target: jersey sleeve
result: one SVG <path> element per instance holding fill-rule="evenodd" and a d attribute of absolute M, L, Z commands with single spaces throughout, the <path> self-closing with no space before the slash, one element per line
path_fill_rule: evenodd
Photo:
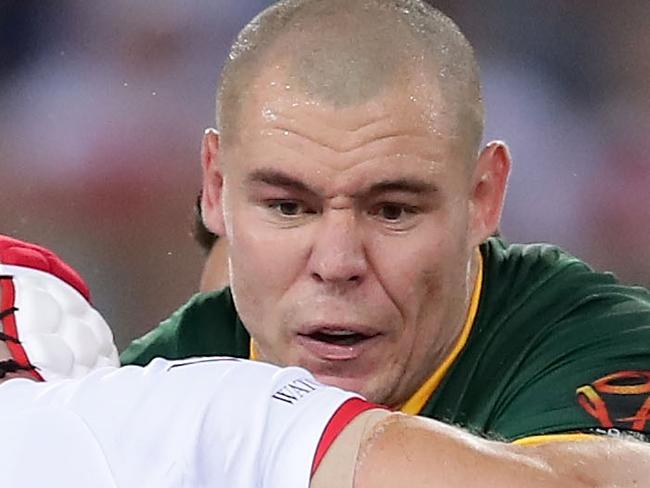
<path fill-rule="evenodd" d="M 206 486 L 307 488 L 316 451 L 328 424 L 345 403 L 357 395 L 321 385 L 307 372 L 299 368 L 282 369 L 266 364 L 231 358 L 212 357 L 178 361 L 155 360 L 145 368 L 133 366 L 95 371 L 83 379 L 49 383 L 39 383 L 20 379 L 12 380 L 0 386 L 0 414 L 16 420 L 6 441 L 5 457 L 0 458 L 0 473 L 10 470 L 17 459 L 28 458 L 36 465 L 48 465 L 48 450 L 43 445 L 57 446 L 57 453 L 76 452 L 85 453 L 75 468 L 62 466 L 55 473 L 70 488 L 89 486 L 67 482 L 76 478 L 70 474 L 83 463 L 101 467 L 103 478 L 119 486 L 148 486 L 167 487 Z M 20 486 L 20 472 L 15 471 L 7 486 Z M 56 433 L 42 425 L 65 425 Z"/>
<path fill-rule="evenodd" d="M 198 467 L 195 483 L 199 486 L 207 479 L 232 479 L 229 470 L 236 469 L 251 474 L 241 486 L 262 486 L 274 488 L 308 488 L 311 477 L 332 442 L 351 420 L 361 413 L 377 406 L 361 399 L 358 395 L 320 384 L 306 371 L 300 368 L 277 369 L 264 363 L 244 361 L 247 367 L 232 371 L 232 388 L 228 389 L 229 401 L 215 400 L 217 407 L 212 409 L 206 419 L 199 443 L 202 447 L 196 451 L 198 458 L 193 464 Z M 211 463 L 213 453 L 218 451 L 220 445 L 227 445 L 230 461 L 225 463 Z M 259 381 L 266 372 L 272 372 L 272 381 Z M 239 418 L 241 423 L 231 421 Z M 212 432 L 220 432 L 217 437 Z"/>
<path fill-rule="evenodd" d="M 650 299 L 646 290 L 622 286 L 597 274 L 576 281 L 576 286 L 582 283 L 583 289 L 565 304 L 563 313 L 554 313 L 551 306 L 547 315 L 541 315 L 539 320 L 547 322 L 532 334 L 522 353 L 511 355 L 518 363 L 498 401 L 493 419 L 492 429 L 498 432 L 507 432 L 510 439 L 523 443 L 532 439 L 544 440 L 542 436 L 578 433 L 620 435 L 628 435 L 644 440 L 650 440 Z M 571 287 L 564 284 L 567 294 L 571 295 Z"/>

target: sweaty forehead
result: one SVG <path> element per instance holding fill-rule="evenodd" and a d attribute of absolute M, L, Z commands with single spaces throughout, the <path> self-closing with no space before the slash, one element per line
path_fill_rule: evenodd
<path fill-rule="evenodd" d="M 243 122 L 235 151 L 226 150 L 228 160 L 232 159 L 239 175 L 262 171 L 267 175 L 281 173 L 295 177 L 311 186 L 323 185 L 318 192 L 324 194 L 358 191 L 367 184 L 385 181 L 394 181 L 406 178 L 412 181 L 434 177 L 444 171 L 444 167 L 455 162 L 443 108 L 436 113 L 424 108 L 432 105 L 431 101 L 424 103 L 425 98 L 434 99 L 438 95 L 432 87 L 423 83 L 400 87 L 390 87 L 366 101 L 343 107 L 327 102 L 308 94 L 293 82 L 283 64 L 278 63 L 262 71 L 256 80 L 248 98 L 242 107 Z"/>
<path fill-rule="evenodd" d="M 477 73 L 471 47 L 452 22 L 434 9 L 425 8 L 418 0 L 366 0 L 362 1 L 340 0 L 296 0 L 287 0 L 288 8 L 270 9 L 243 30 L 234 46 L 223 74 L 218 101 L 218 122 L 224 142 L 236 141 L 250 123 L 250 112 L 243 114 L 244 105 L 251 105 L 252 97 L 271 116 L 268 105 L 285 100 L 299 92 L 312 104 L 327 105 L 334 109 L 357 108 L 385 95 L 388 91 L 398 89 L 392 100 L 417 102 L 432 133 L 447 134 L 455 139 L 461 150 L 467 151 L 467 160 L 475 157 L 480 141 L 482 126 L 482 108 Z M 268 90 L 270 84 L 275 88 L 284 87 L 287 93 Z M 436 96 L 423 96 L 423 86 Z M 269 80 L 269 71 L 276 75 Z"/>
<path fill-rule="evenodd" d="M 239 99 L 238 106 L 228 105 L 235 110 L 227 110 L 223 122 L 227 122 L 231 129 L 234 117 L 239 119 L 233 132 L 237 133 L 250 122 L 244 107 L 252 101 L 265 108 L 285 102 L 300 103 L 296 98 L 300 97 L 307 100 L 315 107 L 327 106 L 333 109 L 352 109 L 362 118 L 369 109 L 377 106 L 376 100 L 389 92 L 392 103 L 408 101 L 432 101 L 432 97 L 424 96 L 424 92 L 435 93 L 435 107 L 420 105 L 424 112 L 439 114 L 442 110 L 441 87 L 436 77 L 437 67 L 421 42 L 416 41 L 407 27 L 400 23 L 383 21 L 363 22 L 356 16 L 343 13 L 321 17 L 317 26 L 301 29 L 299 22 L 276 38 L 267 46 L 261 48 L 254 58 L 256 62 L 249 67 L 246 76 L 246 96 Z M 368 113 L 370 119 L 374 119 L 374 114 Z"/>
<path fill-rule="evenodd" d="M 437 85 L 431 83 L 423 73 L 402 73 L 400 82 L 385 84 L 370 96 L 362 96 L 342 104 L 340 99 L 332 99 L 306 87 L 302 73 L 296 73 L 291 60 L 278 58 L 260 71 L 250 87 L 249 94 L 240 108 L 242 119 L 238 132 L 241 136 L 240 141 L 245 143 L 269 130 L 283 128 L 290 131 L 295 130 L 306 131 L 308 135 L 311 130 L 324 131 L 313 135 L 328 138 L 328 132 L 336 139 L 329 144 L 342 152 L 350 145 L 361 143 L 364 137 L 369 138 L 405 134 L 437 138 L 436 144 L 441 144 L 441 138 L 452 139 L 452 116 L 443 100 Z"/>

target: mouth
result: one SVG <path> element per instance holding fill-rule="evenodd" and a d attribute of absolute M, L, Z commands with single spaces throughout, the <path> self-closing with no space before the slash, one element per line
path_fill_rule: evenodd
<path fill-rule="evenodd" d="M 331 361 L 341 361 L 357 359 L 381 334 L 368 330 L 359 330 L 356 328 L 334 327 L 320 327 L 297 334 L 298 343 L 319 359 Z"/>

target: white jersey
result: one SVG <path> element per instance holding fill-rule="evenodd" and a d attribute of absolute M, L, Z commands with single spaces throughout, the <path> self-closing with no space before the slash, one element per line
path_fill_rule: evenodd
<path fill-rule="evenodd" d="M 135 366 L 99 369 L 80 379 L 41 383 L 25 379 L 10 380 L 0 386 L 0 413 L 3 423 L 0 447 L 0 487 L 43 488 L 131 488 L 222 487 L 307 488 L 321 437 L 332 438 L 357 413 L 371 407 L 353 394 L 317 383 L 308 372 L 300 368 L 279 368 L 263 363 L 220 357 L 177 361 L 155 360 L 145 368 Z"/>

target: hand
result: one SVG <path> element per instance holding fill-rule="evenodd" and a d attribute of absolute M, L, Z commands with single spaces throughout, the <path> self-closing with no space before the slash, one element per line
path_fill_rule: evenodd
<path fill-rule="evenodd" d="M 78 273 L 48 249 L 4 236 L 0 236 L 0 381 L 24 376 L 38 381 L 78 377 L 98 367 L 119 365 L 117 352 L 110 329 L 102 317 L 91 305 L 88 288 Z"/>

